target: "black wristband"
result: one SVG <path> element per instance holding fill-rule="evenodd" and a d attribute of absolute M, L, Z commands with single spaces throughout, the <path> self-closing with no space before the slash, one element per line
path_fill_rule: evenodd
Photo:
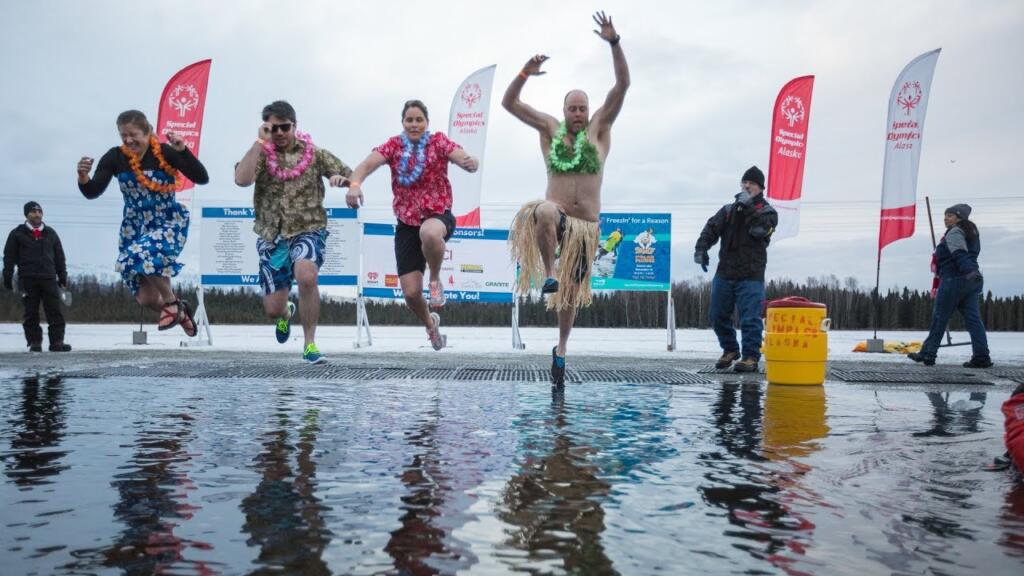
<path fill-rule="evenodd" d="M 615 35 L 617 36 L 613 39 L 609 41 L 609 42 L 611 46 L 615 46 L 619 43 L 621 36 L 619 35 Z"/>

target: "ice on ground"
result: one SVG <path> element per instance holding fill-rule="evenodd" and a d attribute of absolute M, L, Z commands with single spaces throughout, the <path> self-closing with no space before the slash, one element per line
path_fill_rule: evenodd
<path fill-rule="evenodd" d="M 721 352 L 711 329 L 682 329 L 676 331 L 676 350 L 667 352 L 668 335 L 666 329 L 575 328 L 570 339 L 569 354 L 615 357 L 645 357 L 688 360 L 717 358 Z M 327 356 L 388 354 L 431 350 L 426 332 L 422 327 L 402 326 L 371 326 L 374 346 L 355 349 L 353 345 L 357 335 L 355 326 L 319 326 L 316 340 L 319 347 Z M 443 332 L 448 335 L 448 351 L 462 353 L 538 355 L 547 356 L 557 340 L 557 328 L 520 328 L 520 335 L 527 348 L 522 351 L 512 349 L 512 327 L 443 327 Z M 283 345 L 276 342 L 273 323 L 262 325 L 215 325 L 211 327 L 213 350 L 275 352 L 301 355 L 302 341 L 302 326 L 294 326 L 291 340 Z M 132 333 L 139 326 L 130 324 L 68 324 L 66 339 L 76 350 L 120 350 L 133 348 Z M 872 354 L 851 352 L 857 343 L 872 337 L 872 331 L 831 331 L 829 335 L 829 359 L 869 362 L 890 362 L 900 356 L 895 354 Z M 1024 332 L 989 332 L 988 337 L 992 357 L 996 363 L 1024 363 Z M 0 324 L 0 353 L 27 352 L 21 324 Z M 160 333 L 153 324 L 145 327 L 148 343 L 145 348 L 178 348 L 186 338 L 180 328 Z M 970 345 L 940 349 L 938 363 L 959 364 L 971 357 Z M 883 340 L 922 341 L 926 332 L 890 331 L 877 334 Z M 953 333 L 953 342 L 969 342 L 968 333 Z"/>

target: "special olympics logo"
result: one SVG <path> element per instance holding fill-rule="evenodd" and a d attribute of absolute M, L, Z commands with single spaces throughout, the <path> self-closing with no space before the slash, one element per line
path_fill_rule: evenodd
<path fill-rule="evenodd" d="M 460 97 L 467 107 L 468 108 L 472 108 L 476 102 L 480 100 L 482 96 L 482 90 L 477 82 L 472 84 L 467 84 L 460 93 Z"/>
<path fill-rule="evenodd" d="M 192 84 L 184 85 L 178 84 L 172 91 L 168 99 L 168 104 L 178 111 L 180 117 L 184 118 L 187 113 L 197 108 L 199 104 L 200 97 L 198 92 Z"/>
<path fill-rule="evenodd" d="M 909 116 L 911 112 L 921 101 L 923 92 L 919 81 L 907 81 L 902 86 L 897 96 L 896 100 L 900 107 L 904 109 L 905 115 Z"/>
<path fill-rule="evenodd" d="M 805 109 L 801 98 L 790 95 L 783 100 L 780 106 L 780 111 L 791 128 L 796 124 L 802 122 L 805 117 Z"/>

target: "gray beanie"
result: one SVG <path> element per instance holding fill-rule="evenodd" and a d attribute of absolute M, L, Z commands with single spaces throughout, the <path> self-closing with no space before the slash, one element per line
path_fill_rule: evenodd
<path fill-rule="evenodd" d="M 950 207 L 945 210 L 945 213 L 949 214 L 950 213 L 956 215 L 959 219 L 964 220 L 968 220 L 972 209 L 968 204 L 960 203 L 962 204 L 957 204 Z"/>

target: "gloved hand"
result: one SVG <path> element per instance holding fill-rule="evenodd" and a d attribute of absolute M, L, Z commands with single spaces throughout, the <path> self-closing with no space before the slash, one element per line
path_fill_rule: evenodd
<path fill-rule="evenodd" d="M 694 254 L 694 262 L 702 267 L 703 271 L 706 272 L 708 271 L 709 257 L 707 250 L 696 250 Z"/>
<path fill-rule="evenodd" d="M 753 205 L 753 198 L 746 190 L 742 190 L 736 197 L 736 203 L 741 207 L 745 209 L 750 209 Z"/>
<path fill-rule="evenodd" d="M 980 270 L 975 270 L 964 276 L 970 282 L 976 283 L 980 283 L 984 280 Z"/>

